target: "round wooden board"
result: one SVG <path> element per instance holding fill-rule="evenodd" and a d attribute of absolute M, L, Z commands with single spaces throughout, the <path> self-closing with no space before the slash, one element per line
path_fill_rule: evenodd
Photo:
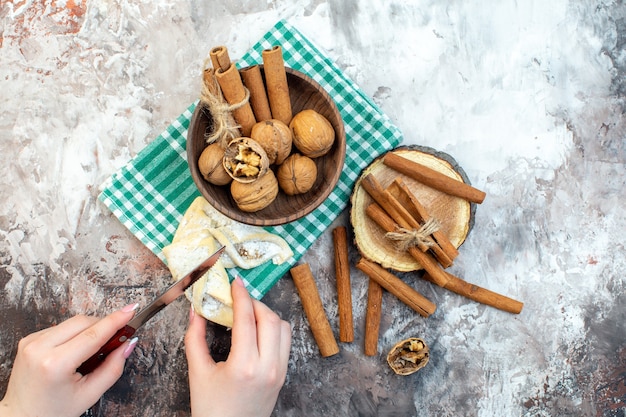
<path fill-rule="evenodd" d="M 392 242 L 388 241 L 383 230 L 366 215 L 365 209 L 374 201 L 361 186 L 361 179 L 371 172 L 384 188 L 390 185 L 396 177 L 401 177 L 409 189 L 426 208 L 429 214 L 440 221 L 442 232 L 446 234 L 453 245 L 458 248 L 465 240 L 473 224 L 475 205 L 461 198 L 451 196 L 431 188 L 384 165 L 382 155 L 370 164 L 362 173 L 355 185 L 351 200 L 351 210 L 350 217 L 354 232 L 354 240 L 362 256 L 387 268 L 402 272 L 418 270 L 423 268 L 407 253 L 396 249 Z M 406 146 L 390 151 L 443 173 L 448 176 L 469 184 L 466 175 L 451 156 L 426 147 Z"/>

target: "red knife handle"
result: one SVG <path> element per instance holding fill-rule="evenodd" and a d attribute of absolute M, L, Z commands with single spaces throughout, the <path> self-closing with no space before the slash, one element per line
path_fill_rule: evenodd
<path fill-rule="evenodd" d="M 118 330 L 114 336 L 110 339 L 92 356 L 83 363 L 77 370 L 79 372 L 84 375 L 88 374 L 98 367 L 105 359 L 112 352 L 133 336 L 136 330 L 132 327 L 127 325 L 126 326 Z"/>

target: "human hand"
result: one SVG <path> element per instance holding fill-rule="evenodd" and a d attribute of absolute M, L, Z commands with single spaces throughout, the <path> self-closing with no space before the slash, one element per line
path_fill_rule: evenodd
<path fill-rule="evenodd" d="M 101 319 L 80 315 L 69 319 L 57 325 L 26 336 L 20 342 L 5 396 L 0 403 L 0 414 L 4 417 L 18 416 L 23 417 L 46 416 L 55 417 L 80 416 L 102 396 L 119 378 L 122 374 L 126 358 L 130 355 L 136 343 L 136 339 L 126 342 L 110 354 L 99 367 L 87 375 L 81 375 L 76 370 L 81 364 L 95 353 L 121 328 L 132 318 L 138 305 L 130 305 Z"/>
<path fill-rule="evenodd" d="M 185 338 L 185 346 L 189 369 L 189 378 L 192 415 L 206 417 L 270 416 L 285 380 L 291 342 L 291 328 L 288 322 L 282 320 L 262 302 L 251 299 L 240 278 L 236 278 L 231 287 L 233 302 L 233 320 L 231 349 L 227 361 L 216 363 L 211 357 L 206 340 L 206 320 L 200 316 L 190 312 L 190 323 Z"/>

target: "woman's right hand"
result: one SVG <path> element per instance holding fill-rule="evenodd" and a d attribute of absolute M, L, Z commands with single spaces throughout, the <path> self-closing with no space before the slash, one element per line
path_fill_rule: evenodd
<path fill-rule="evenodd" d="M 138 305 L 134 303 L 101 319 L 79 315 L 71 318 L 57 325 L 29 335 L 19 342 L 17 355 L 14 362 L 5 397 L 0 402 L 0 416 L 80 416 L 102 396 L 122 375 L 126 358 L 131 354 L 137 339 L 126 342 L 114 351 L 91 373 L 82 376 L 76 369 L 86 360 L 94 354 L 121 328 L 132 318 Z"/>
<path fill-rule="evenodd" d="M 190 311 L 190 323 L 185 338 L 185 346 L 189 369 L 189 378 L 192 415 L 206 417 L 270 416 L 275 405 L 279 392 L 285 381 L 291 342 L 291 327 L 263 303 L 250 297 L 240 278 L 236 278 L 232 283 L 233 313 L 232 343 L 230 353 L 226 361 L 216 363 L 211 357 L 206 340 L 206 319 Z"/>

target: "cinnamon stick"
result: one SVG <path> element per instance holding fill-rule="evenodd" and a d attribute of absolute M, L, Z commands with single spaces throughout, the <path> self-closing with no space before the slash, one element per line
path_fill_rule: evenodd
<path fill-rule="evenodd" d="M 425 223 L 431 218 L 425 206 L 423 206 L 400 177 L 397 177 L 387 189 L 407 210 L 408 212 L 420 222 Z M 456 247 L 450 241 L 443 231 L 438 230 L 433 232 L 432 236 L 437 245 L 433 246 L 434 251 L 437 258 L 444 268 L 446 268 L 451 265 L 453 260 L 457 257 L 459 253 Z M 438 252 L 440 249 L 445 255 L 445 256 Z"/>
<path fill-rule="evenodd" d="M 348 240 L 346 227 L 341 226 L 334 228 L 332 233 L 333 239 L 337 291 L 339 324 L 339 340 L 342 342 L 352 342 L 354 338 L 350 273 L 350 268 L 348 256 Z"/>
<path fill-rule="evenodd" d="M 378 350 L 378 343 L 380 326 L 382 309 L 382 298 L 383 294 L 382 287 L 374 280 L 370 278 L 369 281 L 366 314 L 365 325 L 364 348 L 364 354 L 368 356 L 373 356 L 377 354 Z"/>
<path fill-rule="evenodd" d="M 272 117 L 283 122 L 288 125 L 292 117 L 292 111 L 289 90 L 282 52 L 282 48 L 278 45 L 270 49 L 267 49 L 262 52 L 262 56 L 267 87 L 267 91 Z"/>
<path fill-rule="evenodd" d="M 428 253 L 424 253 L 414 247 L 408 249 L 408 251 L 427 273 L 427 279 L 439 286 L 452 291 L 467 298 L 496 308 L 505 311 L 515 313 L 519 313 L 523 304 L 517 301 L 467 282 L 443 270 L 435 260 Z M 386 231 L 396 230 L 397 225 L 382 208 L 375 203 L 366 208 L 366 214 Z"/>
<path fill-rule="evenodd" d="M 212 49 L 209 54 L 213 67 L 216 71 L 219 69 L 225 71 L 230 67 L 231 63 L 228 52 L 227 48 L 224 46 L 219 46 Z"/>
<path fill-rule="evenodd" d="M 206 88 L 208 92 L 214 96 L 220 96 L 223 100 L 223 96 L 219 88 L 219 86 L 215 77 L 215 70 L 212 68 L 206 68 L 203 73 L 203 84 Z"/>
<path fill-rule="evenodd" d="M 482 203 L 486 195 L 483 191 L 477 189 L 463 182 L 457 180 L 424 165 L 410 160 L 392 152 L 388 152 L 383 159 L 383 163 L 387 166 L 416 180 L 432 188 L 450 195 L 459 197 L 478 204 Z"/>
<path fill-rule="evenodd" d="M 519 314 L 523 308 L 523 303 L 514 299 L 499 294 L 487 289 L 482 288 L 467 282 L 445 271 L 443 272 L 448 275 L 449 280 L 445 288 L 457 294 L 462 295 L 477 302 L 494 307 L 501 310 L 514 314 Z M 425 279 L 430 280 L 432 279 L 427 272 L 424 276 Z"/>
<path fill-rule="evenodd" d="M 308 264 L 304 263 L 291 268 L 290 272 L 298 292 L 313 335 L 322 356 L 326 357 L 334 355 L 339 352 L 339 348 L 335 339 L 329 322 L 323 307 L 315 281 Z"/>
<path fill-rule="evenodd" d="M 272 119 L 269 102 L 259 65 L 254 65 L 240 70 L 240 72 L 243 82 L 250 92 L 250 102 L 256 121 L 263 121 Z"/>
<path fill-rule="evenodd" d="M 435 312 L 436 308 L 435 304 L 430 301 L 399 278 L 377 264 L 362 257 L 357 263 L 356 267 L 366 274 L 371 279 L 375 281 L 381 286 L 394 295 L 408 306 L 424 317 L 428 317 Z"/>
<path fill-rule="evenodd" d="M 246 98 L 248 96 L 242 82 L 240 74 L 235 65 L 231 63 L 227 70 L 223 70 L 221 67 L 215 70 L 217 80 L 221 88 L 226 101 L 233 107 L 232 113 L 234 118 L 241 127 L 242 136 L 249 137 L 252 127 L 256 122 L 250 103 Z"/>

